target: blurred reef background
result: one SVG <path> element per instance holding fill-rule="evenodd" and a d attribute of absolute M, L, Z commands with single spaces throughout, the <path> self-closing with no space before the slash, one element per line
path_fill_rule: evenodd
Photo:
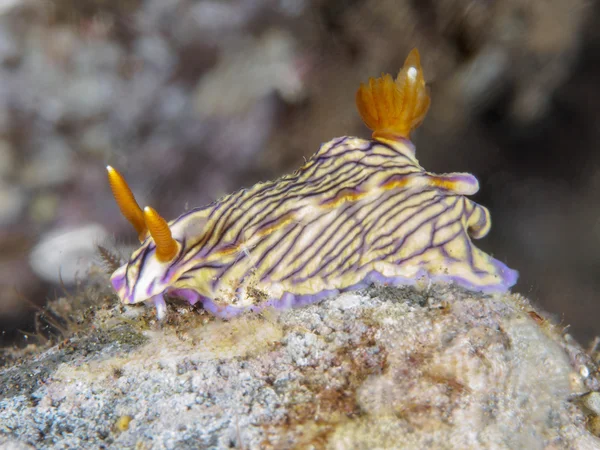
<path fill-rule="evenodd" d="M 432 96 L 432 108 L 422 127 L 414 135 L 419 162 L 432 172 L 466 171 L 477 175 L 482 187 L 475 200 L 490 208 L 494 224 L 490 235 L 479 246 L 522 273 L 517 290 L 551 313 L 584 343 L 600 333 L 597 321 L 600 311 L 600 168 L 600 10 L 596 3 L 580 0 L 288 0 L 0 0 L 0 345 L 24 340 L 18 330 L 32 329 L 35 310 L 57 296 L 62 282 L 73 290 L 96 254 L 96 245 L 114 240 L 120 245 L 136 245 L 135 233 L 119 213 L 108 187 L 104 166 L 111 163 L 125 175 L 142 205 L 150 204 L 168 219 L 234 190 L 293 171 L 325 141 L 340 135 L 369 135 L 354 107 L 354 94 L 360 82 L 384 72 L 396 73 L 411 48 L 418 47 Z"/>

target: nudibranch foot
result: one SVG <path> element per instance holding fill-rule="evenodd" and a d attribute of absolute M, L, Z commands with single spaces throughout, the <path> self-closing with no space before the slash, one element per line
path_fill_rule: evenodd
<path fill-rule="evenodd" d="M 156 314 L 158 321 L 162 321 L 166 318 L 167 314 L 167 307 L 165 299 L 163 294 L 159 294 L 149 298 L 148 302 L 156 308 Z"/>
<path fill-rule="evenodd" d="M 200 302 L 205 310 L 214 316 L 223 319 L 231 319 L 245 312 L 251 312 L 258 313 L 268 309 L 283 310 L 302 307 L 317 303 L 342 293 L 363 290 L 374 284 L 399 287 L 406 286 L 416 286 L 419 282 L 429 284 L 453 284 L 471 291 L 481 292 L 485 294 L 501 293 L 506 291 L 516 283 L 519 274 L 499 261 L 490 257 L 490 262 L 501 277 L 499 284 L 480 286 L 469 279 L 454 275 L 444 274 L 431 275 L 426 269 L 418 270 L 412 277 L 402 276 L 385 276 L 376 271 L 372 271 L 360 282 L 343 289 L 331 289 L 312 294 L 298 295 L 286 291 L 281 298 L 271 298 L 260 304 L 242 307 L 220 302 L 202 295 L 190 289 L 176 289 L 169 291 L 169 295 L 186 300 L 192 305 Z"/>

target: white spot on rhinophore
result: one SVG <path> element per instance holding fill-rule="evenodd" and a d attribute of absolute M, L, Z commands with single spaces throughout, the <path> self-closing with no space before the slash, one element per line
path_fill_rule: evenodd
<path fill-rule="evenodd" d="M 415 81 L 417 76 L 417 69 L 414 67 L 410 67 L 407 72 L 408 77 L 412 80 L 410 81 Z"/>

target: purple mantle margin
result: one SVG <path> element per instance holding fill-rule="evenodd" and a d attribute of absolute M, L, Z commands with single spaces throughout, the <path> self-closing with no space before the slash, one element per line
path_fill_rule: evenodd
<path fill-rule="evenodd" d="M 269 308 L 281 310 L 300 307 L 319 302 L 342 292 L 353 291 L 366 288 L 373 283 L 389 286 L 411 286 L 416 284 L 418 279 L 435 283 L 439 282 L 454 283 L 469 290 L 483 293 L 506 292 L 515 284 L 518 278 L 518 272 L 509 268 L 499 260 L 492 260 L 503 278 L 503 283 L 492 286 L 477 286 L 463 278 L 454 276 L 442 275 L 430 276 L 425 270 L 421 270 L 414 278 L 396 277 L 386 277 L 375 271 L 370 272 L 362 282 L 342 289 L 329 289 L 313 294 L 298 295 L 287 292 L 280 298 L 271 298 L 259 304 L 246 307 L 238 307 L 230 305 L 220 305 L 210 298 L 203 296 L 191 289 L 171 289 L 167 290 L 168 295 L 184 299 L 193 305 L 199 301 L 203 303 L 203 308 L 218 318 L 229 319 L 245 312 L 252 312 L 257 313 Z"/>

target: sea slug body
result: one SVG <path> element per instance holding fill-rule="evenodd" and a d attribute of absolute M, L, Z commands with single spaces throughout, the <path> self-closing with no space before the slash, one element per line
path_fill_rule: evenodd
<path fill-rule="evenodd" d="M 424 81 L 417 51 L 413 49 L 396 80 L 387 75 L 361 86 L 357 94 L 357 104 L 363 120 L 373 131 L 373 141 L 352 137 L 336 138 L 325 144 L 298 171 L 274 181 L 257 184 L 229 195 L 207 206 L 190 210 L 168 224 L 151 208 L 140 209 L 121 175 L 108 166 L 109 180 L 120 209 L 137 230 L 142 246 L 111 277 L 112 284 L 123 303 L 130 304 L 146 301 L 154 303 L 160 319 L 166 315 L 165 295 L 181 297 L 192 303 L 202 302 L 204 308 L 216 316 L 228 318 L 245 311 L 260 311 L 267 307 L 284 308 L 306 305 L 344 291 L 365 287 L 372 283 L 403 285 L 427 279 L 433 282 L 454 282 L 469 289 L 487 292 L 506 291 L 517 282 L 517 272 L 475 247 L 470 238 L 482 238 L 489 231 L 491 224 L 489 211 L 466 197 L 478 191 L 478 181 L 471 174 L 457 173 L 438 175 L 427 172 L 419 165 L 408 134 L 422 122 L 429 105 L 429 97 Z"/>

